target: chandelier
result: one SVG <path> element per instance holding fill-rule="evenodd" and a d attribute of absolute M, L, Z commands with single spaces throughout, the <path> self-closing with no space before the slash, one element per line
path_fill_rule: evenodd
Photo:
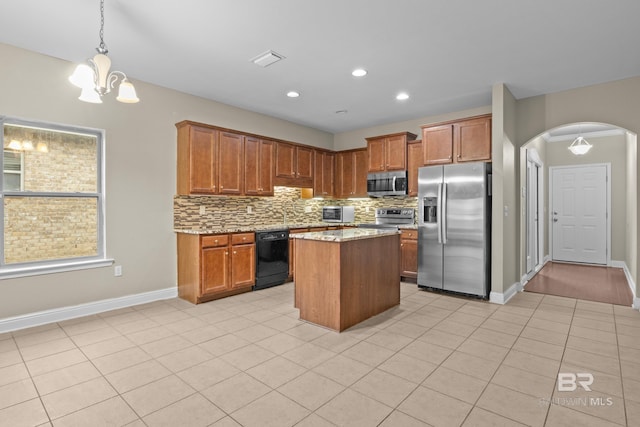
<path fill-rule="evenodd" d="M 99 36 L 100 36 L 100 44 L 96 49 L 98 53 L 92 59 L 88 59 L 88 64 L 81 64 L 77 66 L 73 74 L 69 77 L 69 81 L 77 87 L 81 88 L 81 93 L 78 99 L 85 102 L 94 103 L 102 103 L 102 96 L 110 92 L 114 87 L 119 78 L 120 79 L 117 100 L 124 103 L 135 103 L 139 102 L 134 86 L 121 71 L 110 71 L 111 61 L 107 56 L 108 51 L 104 41 L 104 0 L 100 0 L 100 8 L 101 20 Z"/>
<path fill-rule="evenodd" d="M 572 143 L 568 148 L 574 155 L 583 155 L 587 153 L 591 149 L 592 145 L 585 140 L 582 136 L 578 136 Z"/>

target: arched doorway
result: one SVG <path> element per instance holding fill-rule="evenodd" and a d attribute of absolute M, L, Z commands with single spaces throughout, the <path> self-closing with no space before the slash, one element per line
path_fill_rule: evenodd
<path fill-rule="evenodd" d="M 594 267 L 591 259 L 597 259 L 602 268 L 617 269 L 608 271 L 621 274 L 631 294 L 628 305 L 635 299 L 635 284 L 632 278 L 636 277 L 637 241 L 635 227 L 637 220 L 637 135 L 617 126 L 603 123 L 583 122 L 568 124 L 551 129 L 533 138 L 521 147 L 520 160 L 521 203 L 520 234 L 520 272 L 525 291 L 532 289 L 535 282 L 540 282 L 551 268 L 560 264 L 553 261 L 555 251 L 559 254 L 558 247 L 572 249 L 573 240 L 559 241 L 563 237 L 558 222 L 560 212 L 551 206 L 563 197 L 552 198 L 554 189 L 559 194 L 558 186 L 553 184 L 553 177 L 564 176 L 551 171 L 580 171 L 590 173 L 592 167 L 608 165 L 610 172 L 604 179 L 609 188 L 608 193 L 610 207 L 600 209 L 610 225 L 599 238 L 609 239 L 602 244 L 607 256 L 604 262 L 599 258 L 568 258 L 570 264 L 560 266 L 555 273 L 575 277 L 580 281 L 581 274 Z M 559 295 L 592 300 L 599 297 L 588 290 L 589 286 L 583 282 L 573 284 L 572 292 L 560 291 L 557 283 L 547 280 L 546 288 L 542 287 L 544 293 L 555 292 Z M 575 155 L 566 148 L 580 135 L 591 145 L 591 150 L 582 155 Z M 590 194 L 581 203 L 588 208 L 601 207 L 601 201 L 595 203 Z M 602 282 L 612 275 L 598 275 L 592 271 L 584 276 L 588 282 L 591 276 Z M 585 232 L 574 233 L 578 238 L 587 241 Z M 604 285 L 594 289 L 603 294 Z M 564 262 L 563 257 L 555 256 L 556 260 Z M 616 302 L 606 297 L 603 302 Z M 577 189 L 581 190 L 582 184 L 578 181 Z M 566 205 L 571 205 L 572 200 L 567 199 Z M 584 208 L 580 208 L 577 213 L 584 213 Z M 567 226 L 561 229 L 566 231 L 572 228 Z M 563 193 L 572 193 L 563 188 Z M 568 284 L 566 276 L 562 281 Z M 597 270 L 598 274 L 607 270 Z"/>

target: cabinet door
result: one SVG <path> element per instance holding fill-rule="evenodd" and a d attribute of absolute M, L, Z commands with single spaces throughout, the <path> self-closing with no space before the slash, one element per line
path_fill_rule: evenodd
<path fill-rule="evenodd" d="M 260 195 L 266 196 L 274 194 L 274 142 L 270 141 L 266 141 L 262 140 L 260 144 L 259 169 L 259 179 Z"/>
<path fill-rule="evenodd" d="M 385 171 L 385 141 L 384 137 L 379 139 L 369 140 L 367 144 L 368 164 L 368 172 L 378 172 Z"/>
<path fill-rule="evenodd" d="M 411 278 L 417 278 L 417 266 L 418 262 L 417 257 L 417 240 L 409 240 L 401 239 L 401 276 Z"/>
<path fill-rule="evenodd" d="M 190 193 L 198 193 L 213 194 L 217 192 L 217 131 L 211 129 L 191 126 L 189 134 L 189 143 L 190 147 L 189 158 L 189 183 Z"/>
<path fill-rule="evenodd" d="M 313 177 L 314 150 L 309 148 L 303 147 L 296 147 L 296 177 L 303 181 L 308 181 L 310 187 L 312 185 Z"/>
<path fill-rule="evenodd" d="M 228 247 L 209 247 L 201 249 L 202 274 L 201 281 L 201 295 L 213 294 L 228 290 L 229 277 L 228 260 Z"/>
<path fill-rule="evenodd" d="M 353 151 L 353 192 L 351 197 L 367 197 L 367 175 L 368 171 L 367 164 L 367 149 Z"/>
<path fill-rule="evenodd" d="M 354 157 L 352 152 L 342 152 L 337 154 L 336 159 L 336 175 L 335 186 L 336 184 L 335 192 L 337 197 L 352 197 L 354 181 Z"/>
<path fill-rule="evenodd" d="M 249 195 L 260 195 L 260 140 L 252 137 L 247 137 L 245 140 L 244 163 L 244 190 L 245 190 L 244 194 Z"/>
<path fill-rule="evenodd" d="M 424 156 L 423 161 L 424 165 L 428 165 L 452 163 L 453 159 L 453 125 L 442 125 L 432 127 L 424 128 L 422 137 L 423 151 Z"/>
<path fill-rule="evenodd" d="M 335 154 L 316 150 L 315 153 L 314 176 L 314 182 L 313 186 L 314 190 L 314 196 L 328 197 L 334 195 L 334 170 Z"/>
<path fill-rule="evenodd" d="M 423 166 L 423 162 L 422 143 L 419 141 L 415 142 L 409 143 L 407 147 L 408 159 L 407 161 L 408 165 L 408 196 L 417 196 L 418 190 L 418 169 Z"/>
<path fill-rule="evenodd" d="M 407 145 L 406 136 L 402 135 L 385 138 L 385 148 L 386 170 L 406 170 Z"/>
<path fill-rule="evenodd" d="M 227 132 L 220 132 L 219 137 L 218 163 L 219 165 L 219 194 L 241 194 L 243 190 L 242 185 L 243 179 L 244 149 L 244 136 L 238 134 Z"/>
<path fill-rule="evenodd" d="M 251 286 L 255 284 L 255 244 L 249 244 L 245 245 L 235 245 L 231 247 L 231 288 L 233 289 Z"/>
<path fill-rule="evenodd" d="M 464 121 L 454 124 L 454 145 L 456 153 L 456 162 L 474 161 L 491 160 L 491 119 L 487 117 Z"/>
<path fill-rule="evenodd" d="M 252 137 L 245 137 L 244 160 L 244 195 L 273 195 L 273 142 L 269 141 L 265 141 Z"/>
<path fill-rule="evenodd" d="M 290 144 L 277 142 L 276 145 L 276 152 L 275 173 L 276 177 L 285 178 L 295 178 L 296 176 L 295 162 L 296 158 L 296 147 Z"/>

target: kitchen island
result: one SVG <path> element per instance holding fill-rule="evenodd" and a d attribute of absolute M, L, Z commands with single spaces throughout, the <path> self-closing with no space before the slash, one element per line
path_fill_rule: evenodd
<path fill-rule="evenodd" d="M 400 303 L 400 235 L 398 231 L 373 229 L 355 228 L 350 229 L 294 234 L 289 237 L 296 239 L 295 250 L 295 305 L 300 309 L 300 319 L 338 331 L 342 331 Z"/>

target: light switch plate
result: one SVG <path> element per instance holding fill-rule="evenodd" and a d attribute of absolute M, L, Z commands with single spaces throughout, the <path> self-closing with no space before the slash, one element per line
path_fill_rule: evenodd
<path fill-rule="evenodd" d="M 200 206 L 199 210 L 199 214 L 201 215 L 205 215 L 206 214 L 206 210 L 205 206 Z"/>
<path fill-rule="evenodd" d="M 307 213 L 311 213 L 312 211 L 312 207 L 310 206 L 305 206 L 304 208 L 304 212 Z"/>

